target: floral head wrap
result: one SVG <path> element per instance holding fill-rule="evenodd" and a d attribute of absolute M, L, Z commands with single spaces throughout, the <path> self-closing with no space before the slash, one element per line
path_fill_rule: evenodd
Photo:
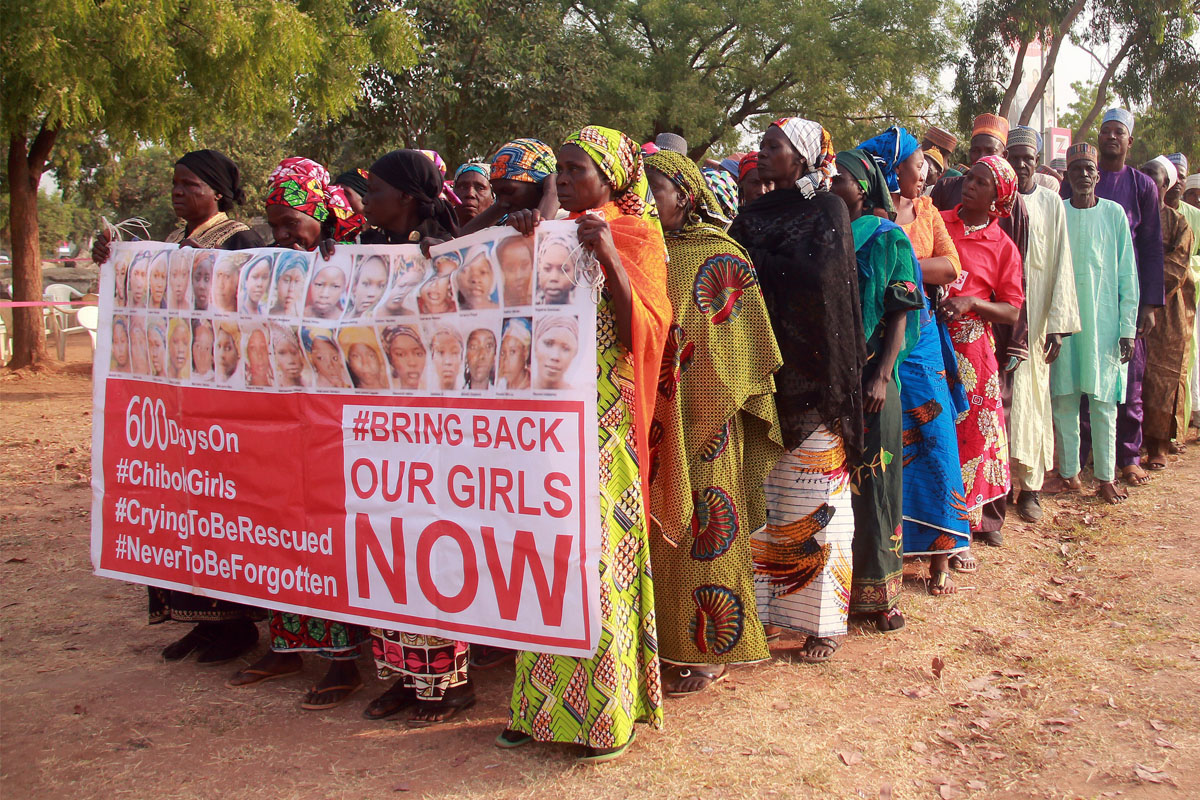
<path fill-rule="evenodd" d="M 268 194 L 265 205 L 284 205 L 295 209 L 324 224 L 332 224 L 334 241 L 351 241 L 367 224 L 363 216 L 354 212 L 342 187 L 332 184 L 328 171 L 315 161 L 300 157 L 293 157 L 282 160 L 268 178 Z"/>
<path fill-rule="evenodd" d="M 900 164 L 909 158 L 919 147 L 918 140 L 904 128 L 897 126 L 892 127 L 859 145 L 858 149 L 867 153 L 876 161 L 882 173 L 889 191 L 897 194 L 900 189 L 898 181 L 897 170 Z"/>
<path fill-rule="evenodd" d="M 717 169 L 706 167 L 701 169 L 701 173 L 713 194 L 717 200 L 722 214 L 731 220 L 736 216 L 740 202 L 740 190 L 735 176 L 723 169 Z"/>
<path fill-rule="evenodd" d="M 837 173 L 835 163 L 836 154 L 829 134 L 819 123 L 797 117 L 785 117 L 770 123 L 781 130 L 807 163 L 809 172 L 801 176 L 796 183 L 796 188 L 800 189 L 804 197 L 810 198 L 818 191 L 829 191 L 832 179 Z"/>
<path fill-rule="evenodd" d="M 1017 187 L 1017 176 L 1012 167 L 1006 159 L 998 155 L 988 155 L 979 159 L 976 164 L 986 166 L 992 174 L 996 187 L 996 198 L 993 202 L 990 211 L 992 217 L 1010 217 L 1015 200 L 1015 195 Z"/>
<path fill-rule="evenodd" d="M 684 231 L 704 223 L 715 225 L 724 230 L 730 223 L 729 217 L 723 210 L 718 200 L 696 164 L 685 156 L 671 151 L 661 150 L 645 159 L 646 166 L 660 172 L 672 182 L 686 197 L 691 207 L 689 218 L 684 224 Z"/>
<path fill-rule="evenodd" d="M 657 223 L 658 213 L 645 174 L 641 150 L 631 138 L 616 130 L 599 126 L 588 126 L 567 137 L 564 143 L 580 147 L 594 160 L 606 182 L 617 192 L 616 203 L 622 213 Z"/>
<path fill-rule="evenodd" d="M 503 179 L 534 183 L 540 183 L 557 171 L 557 164 L 554 152 L 550 146 L 539 140 L 530 138 L 524 138 L 507 142 L 496 154 L 491 163 L 490 179 Z"/>

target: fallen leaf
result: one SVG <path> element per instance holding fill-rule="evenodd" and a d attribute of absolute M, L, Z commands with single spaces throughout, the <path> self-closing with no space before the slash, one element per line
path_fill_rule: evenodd
<path fill-rule="evenodd" d="M 924 742 L 920 741 L 915 741 L 910 745 L 910 749 L 917 753 L 926 753 L 928 750 L 928 746 Z"/>
<path fill-rule="evenodd" d="M 392 787 L 392 791 L 397 792 L 406 792 L 410 791 L 409 785 L 403 783 L 399 783 Z"/>
<path fill-rule="evenodd" d="M 6 563 L 25 563 L 29 560 L 25 557 L 14 557 L 7 559 Z"/>
<path fill-rule="evenodd" d="M 1132 721 L 1130 720 L 1122 720 L 1114 725 L 1119 728 L 1123 728 L 1129 726 Z"/>
<path fill-rule="evenodd" d="M 978 791 L 987 790 L 987 785 L 985 782 L 977 780 L 968 780 L 966 784 L 968 788 Z"/>
<path fill-rule="evenodd" d="M 879 790 L 879 800 L 891 800 L 892 796 L 892 786 L 889 784 L 883 784 Z"/>
<path fill-rule="evenodd" d="M 1066 602 L 1062 596 L 1056 592 L 1048 591 L 1041 589 L 1037 591 L 1040 597 L 1053 602 L 1061 604 Z"/>
<path fill-rule="evenodd" d="M 970 691 L 978 691 L 987 687 L 992 680 L 992 676 L 987 675 L 974 679 L 966 684 L 966 689 Z"/>
<path fill-rule="evenodd" d="M 1067 582 L 1065 579 L 1055 576 L 1050 578 L 1050 582 L 1056 585 L 1063 585 Z"/>
<path fill-rule="evenodd" d="M 1135 764 L 1133 768 L 1134 773 L 1137 778 L 1143 781 L 1156 784 L 1161 784 L 1168 783 L 1172 785 L 1177 785 L 1171 776 L 1164 772 L 1142 764 Z"/>
<path fill-rule="evenodd" d="M 1114 698 L 1110 696 L 1107 701 L 1107 705 L 1111 708 L 1116 709 L 1118 708 Z"/>
<path fill-rule="evenodd" d="M 1166 724 L 1158 720 L 1150 719 L 1149 724 L 1154 730 L 1159 731 L 1165 730 Z"/>
<path fill-rule="evenodd" d="M 956 747 L 961 755 L 965 756 L 968 752 L 966 747 L 961 742 L 945 731 L 939 730 L 935 734 L 944 741 Z"/>
<path fill-rule="evenodd" d="M 862 754 L 856 751 L 837 750 L 836 753 L 843 763 L 848 766 L 854 766 L 862 761 Z"/>
<path fill-rule="evenodd" d="M 780 701 L 778 701 L 772 704 L 772 709 L 776 711 L 786 711 L 792 709 L 792 704 Z"/>
<path fill-rule="evenodd" d="M 933 687 L 926 685 L 906 688 L 901 690 L 902 694 L 913 699 L 922 699 L 929 696 L 933 693 Z"/>
<path fill-rule="evenodd" d="M 991 726 L 988 720 L 981 718 L 971 719 L 971 724 L 982 729 L 986 730 L 990 729 Z"/>
<path fill-rule="evenodd" d="M 963 792 L 947 783 L 942 783 L 938 788 L 939 796 L 944 800 L 954 800 L 963 796 Z"/>
<path fill-rule="evenodd" d="M 936 679 L 940 679 L 945 663 L 941 657 L 936 656 L 932 658 L 931 667 L 933 674 Z"/>
<path fill-rule="evenodd" d="M 1156 746 L 1173 749 L 1176 749 L 1176 746 L 1171 742 L 1161 737 L 1156 737 L 1153 741 Z"/>

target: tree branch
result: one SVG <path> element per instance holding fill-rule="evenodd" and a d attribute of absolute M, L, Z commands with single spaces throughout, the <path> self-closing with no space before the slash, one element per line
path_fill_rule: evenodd
<path fill-rule="evenodd" d="M 1018 121 L 1020 125 L 1027 125 L 1038 103 L 1042 98 L 1048 83 L 1054 72 L 1057 58 L 1063 42 L 1066 38 L 1076 19 L 1085 7 L 1087 0 L 1075 0 L 1074 4 L 1061 21 L 1052 39 L 1052 44 L 1045 58 L 1042 73 L 1029 98 L 1022 110 Z"/>
<path fill-rule="evenodd" d="M 1024 68 L 1023 64 L 1030 42 L 1026 39 L 1021 39 L 1014 62 L 1012 74 L 997 113 L 1002 117 L 1007 117 L 1014 101 L 1022 79 Z"/>
<path fill-rule="evenodd" d="M 1085 138 L 1101 111 L 1107 99 L 1107 88 L 1120 65 L 1124 61 L 1135 44 L 1141 41 L 1148 33 L 1150 29 L 1139 27 L 1129 35 L 1119 51 L 1107 67 L 1097 86 L 1096 97 L 1091 108 L 1081 122 L 1078 130 L 1073 133 L 1073 141 L 1079 141 Z"/>
<path fill-rule="evenodd" d="M 732 31 L 735 27 L 735 23 L 730 23 L 712 36 L 699 47 L 689 61 L 689 66 L 694 69 L 702 54 L 717 41 Z"/>

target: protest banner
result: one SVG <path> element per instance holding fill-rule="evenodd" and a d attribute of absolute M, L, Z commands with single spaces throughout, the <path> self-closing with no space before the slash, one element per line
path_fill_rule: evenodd
<path fill-rule="evenodd" d="M 209 251 L 148 242 L 117 243 L 102 271 L 94 382 L 92 558 L 95 574 L 263 607 L 385 628 L 538 651 L 588 657 L 598 643 L 600 527 L 595 365 L 596 301 L 573 264 L 580 258 L 572 223 L 547 222 L 531 237 L 496 228 L 442 244 L 424 258 L 416 246 L 338 246 L 331 258 L 288 250 Z"/>

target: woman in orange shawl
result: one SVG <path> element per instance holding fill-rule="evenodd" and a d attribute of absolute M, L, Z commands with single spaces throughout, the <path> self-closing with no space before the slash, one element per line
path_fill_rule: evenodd
<path fill-rule="evenodd" d="M 630 138 L 612 129 L 590 126 L 569 137 L 559 151 L 556 184 L 560 204 L 577 222 L 579 244 L 594 255 L 604 273 L 604 286 L 597 309 L 597 374 L 602 532 L 600 575 L 602 596 L 600 644 L 591 659 L 525 652 L 517 657 L 509 727 L 496 739 L 500 747 L 516 747 L 532 740 L 584 744 L 586 761 L 605 761 L 617 757 L 633 740 L 636 720 L 660 726 L 662 717 L 658 651 L 644 499 L 648 482 L 638 465 L 649 465 L 648 438 L 662 353 L 673 311 L 666 293 L 666 249 L 638 147 Z M 535 210 L 512 212 L 509 224 L 529 236 L 541 217 Z"/>

